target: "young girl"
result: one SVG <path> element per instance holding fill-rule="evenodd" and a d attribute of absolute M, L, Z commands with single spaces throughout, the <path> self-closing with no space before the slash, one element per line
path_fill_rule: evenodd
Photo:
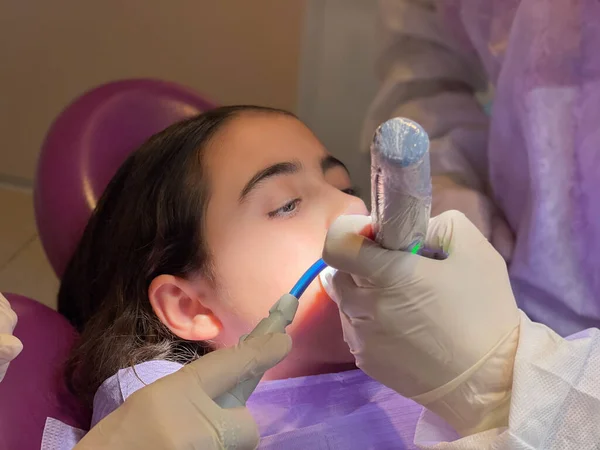
<path fill-rule="evenodd" d="M 237 106 L 216 109 L 172 126 L 154 136 L 128 159 L 111 181 L 90 220 L 79 245 L 63 277 L 59 297 L 59 308 L 83 332 L 66 367 L 69 385 L 94 411 L 92 426 L 120 404 L 131 392 L 216 348 L 233 345 L 262 319 L 276 300 L 289 289 L 321 253 L 328 227 L 340 214 L 368 214 L 364 204 L 353 193 L 348 172 L 341 162 L 329 155 L 312 133 L 290 113 L 263 107 Z M 331 443 L 338 432 L 357 443 L 344 428 L 344 418 L 363 408 L 352 420 L 376 422 L 394 436 L 392 448 L 398 448 L 398 432 L 390 425 L 389 410 L 408 405 L 399 396 L 355 370 L 349 378 L 337 374 L 354 368 L 354 359 L 343 339 L 338 310 L 317 281 L 304 293 L 294 323 L 287 328 L 293 339 L 293 350 L 285 360 L 266 374 L 263 380 L 282 380 L 262 383 L 249 404 L 263 436 L 263 445 L 300 445 L 304 449 Z M 314 434 L 314 426 L 324 426 L 329 418 L 342 428 Z M 327 400 L 341 379 L 345 393 Z M 299 440 L 295 429 L 306 437 Z M 339 399 L 354 398 L 349 404 Z"/>

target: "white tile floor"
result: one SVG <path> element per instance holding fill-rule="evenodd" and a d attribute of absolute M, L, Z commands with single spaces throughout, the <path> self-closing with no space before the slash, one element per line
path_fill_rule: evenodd
<path fill-rule="evenodd" d="M 15 189 L 8 187 L 0 187 L 0 209 L 2 213 L 0 223 L 0 291 L 6 293 L 14 293 L 24 295 L 41 302 L 55 309 L 56 305 L 56 295 L 59 283 L 45 255 L 37 234 L 34 217 L 32 195 L 30 191 Z"/>

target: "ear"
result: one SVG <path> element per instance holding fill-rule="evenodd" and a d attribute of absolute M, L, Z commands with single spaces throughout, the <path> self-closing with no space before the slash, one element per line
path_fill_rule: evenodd
<path fill-rule="evenodd" d="M 202 281 L 194 283 L 171 275 L 160 275 L 151 282 L 148 292 L 148 296 L 153 309 L 160 321 L 164 324 L 177 336 L 185 340 L 200 341 L 214 339 L 221 331 L 223 327 L 220 321 L 212 311 L 203 304 L 207 295 L 212 295 L 212 290 L 210 286 Z"/>

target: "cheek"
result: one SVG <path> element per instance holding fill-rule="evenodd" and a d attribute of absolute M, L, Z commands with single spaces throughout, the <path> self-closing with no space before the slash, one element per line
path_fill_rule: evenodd
<path fill-rule="evenodd" d="M 219 243 L 215 242 L 213 247 L 214 263 L 220 286 L 227 299 L 215 308 L 226 328 L 231 328 L 240 334 L 246 333 L 262 318 L 266 316 L 273 303 L 283 294 L 289 291 L 306 269 L 320 257 L 326 230 L 315 231 L 316 228 L 292 219 L 287 223 L 283 221 L 261 227 L 245 227 L 229 234 L 230 238 Z"/>

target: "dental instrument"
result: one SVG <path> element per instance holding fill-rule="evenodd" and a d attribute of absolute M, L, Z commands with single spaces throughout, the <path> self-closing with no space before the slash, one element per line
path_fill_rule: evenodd
<path fill-rule="evenodd" d="M 418 253 L 425 239 L 431 208 L 432 192 L 429 153 L 429 139 L 427 133 L 416 122 L 403 118 L 393 118 L 380 125 L 375 132 L 371 146 L 372 216 L 376 241 L 383 247 L 390 250 L 400 250 Z"/>

